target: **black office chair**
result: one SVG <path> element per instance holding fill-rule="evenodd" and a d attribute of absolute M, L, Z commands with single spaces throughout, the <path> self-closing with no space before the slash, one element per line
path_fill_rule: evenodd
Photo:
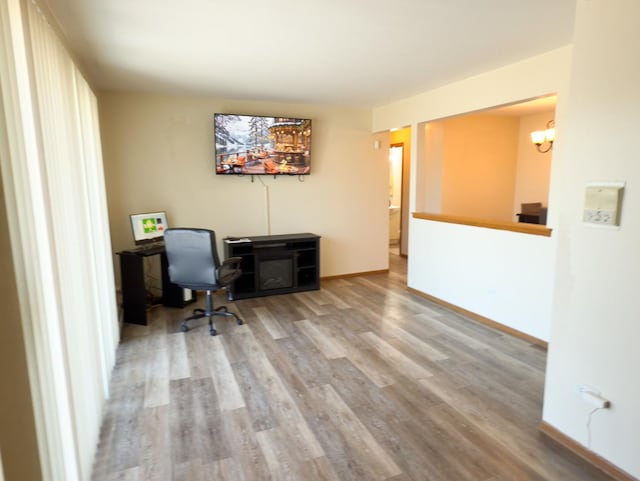
<path fill-rule="evenodd" d="M 194 309 L 193 314 L 182 321 L 181 326 L 182 333 L 188 330 L 187 321 L 208 317 L 209 323 L 209 332 L 214 337 L 217 333 L 212 318 L 216 316 L 225 316 L 235 318 L 238 326 L 244 323 L 235 313 L 228 311 L 227 306 L 221 306 L 214 309 L 212 294 L 221 288 L 226 287 L 240 276 L 240 257 L 234 257 L 227 259 L 221 264 L 217 253 L 215 232 L 210 230 L 193 228 L 170 228 L 165 231 L 164 236 L 165 249 L 168 261 L 168 272 L 171 282 L 183 288 L 202 291 L 206 291 L 206 309 Z"/>

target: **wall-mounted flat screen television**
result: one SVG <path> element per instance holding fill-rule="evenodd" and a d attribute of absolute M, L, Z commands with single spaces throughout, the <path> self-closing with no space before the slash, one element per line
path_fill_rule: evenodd
<path fill-rule="evenodd" d="M 246 175 L 305 175 L 310 174 L 312 133 L 310 119 L 283 117 L 271 117 L 216 113 L 214 119 L 215 161 L 217 174 L 227 175 L 231 174 Z"/>

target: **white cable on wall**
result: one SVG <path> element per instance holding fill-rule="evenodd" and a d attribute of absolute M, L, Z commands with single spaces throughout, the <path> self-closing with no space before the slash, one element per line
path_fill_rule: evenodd
<path fill-rule="evenodd" d="M 257 176 L 264 188 L 265 202 L 265 215 L 266 231 L 266 235 L 271 235 L 270 218 L 270 203 L 269 186 L 265 184 L 260 175 Z"/>
<path fill-rule="evenodd" d="M 270 220 L 270 204 L 269 187 L 265 185 L 264 187 L 265 191 L 265 208 L 266 230 L 266 235 L 271 235 Z"/>
<path fill-rule="evenodd" d="M 588 415 L 588 419 L 586 424 L 587 432 L 587 447 L 590 451 L 592 449 L 591 446 L 592 437 L 591 428 L 591 423 L 593 414 L 603 408 L 596 408 L 591 411 L 590 411 Z"/>

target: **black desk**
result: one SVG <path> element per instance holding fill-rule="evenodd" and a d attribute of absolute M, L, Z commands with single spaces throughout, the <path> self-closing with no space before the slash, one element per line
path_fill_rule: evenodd
<path fill-rule="evenodd" d="M 170 282 L 168 275 L 168 263 L 163 245 L 146 249 L 135 249 L 122 251 L 115 253 L 120 257 L 123 316 L 124 322 L 143 325 L 147 325 L 147 309 L 153 304 L 149 302 L 145 283 L 144 258 L 159 255 L 161 262 L 162 297 L 161 302 L 164 306 L 181 308 L 196 299 L 196 292 L 192 291 L 191 300 L 184 301 L 184 290 L 177 285 Z"/>

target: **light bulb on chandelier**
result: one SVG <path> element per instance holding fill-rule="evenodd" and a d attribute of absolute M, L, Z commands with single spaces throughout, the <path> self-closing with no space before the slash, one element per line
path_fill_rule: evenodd
<path fill-rule="evenodd" d="M 551 121 L 547 122 L 546 130 L 543 130 L 531 132 L 531 138 L 532 142 L 536 145 L 538 152 L 543 153 L 549 152 L 552 149 L 555 136 L 554 120 L 549 120 Z M 549 144 L 545 150 L 542 146 L 543 144 L 548 143 Z"/>

